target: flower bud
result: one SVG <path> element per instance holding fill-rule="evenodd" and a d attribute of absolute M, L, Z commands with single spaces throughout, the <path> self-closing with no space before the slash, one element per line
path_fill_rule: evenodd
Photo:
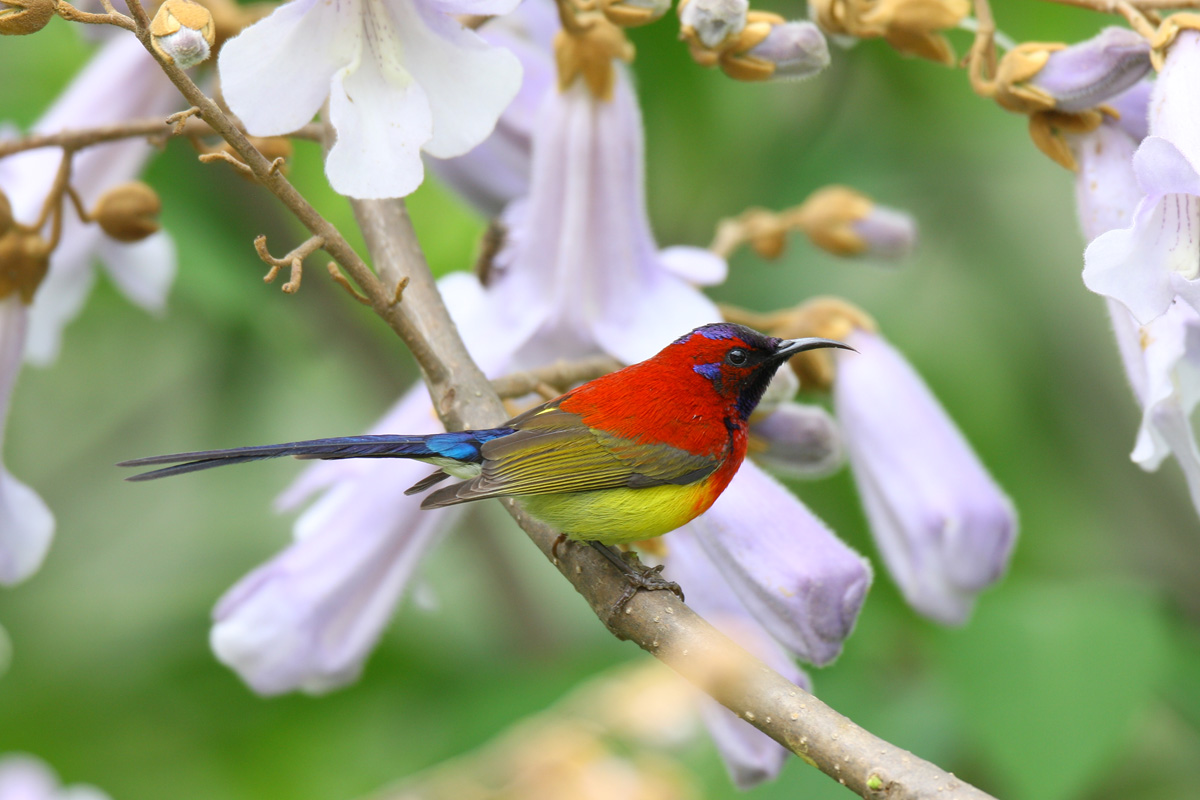
<path fill-rule="evenodd" d="M 31 303 L 36 290 L 48 271 L 50 248 L 46 241 L 37 233 L 11 228 L 0 238 L 0 299 L 5 298 L 17 292 L 25 304 Z"/>
<path fill-rule="evenodd" d="M 817 190 L 795 212 L 794 224 L 802 230 L 816 246 L 840 256 L 855 256 L 864 255 L 878 258 L 893 259 L 907 255 L 915 245 L 917 233 L 915 221 L 907 214 L 875 204 L 868 196 L 844 186 L 834 185 Z"/>
<path fill-rule="evenodd" d="M 152 43 L 156 51 L 168 61 L 182 68 L 188 68 L 204 61 L 209 57 L 215 40 L 215 28 L 211 12 L 203 6 L 190 0 L 166 0 L 155 15 L 150 27 Z"/>
<path fill-rule="evenodd" d="M 0 236 L 6 234 L 12 227 L 14 223 L 14 219 L 11 204 L 4 192 L 0 189 Z"/>
<path fill-rule="evenodd" d="M 1113 26 L 1105 29 L 1093 38 L 1051 53 L 1044 66 L 1030 81 L 1031 85 L 1054 99 L 1054 109 L 1063 112 L 1076 112 L 1095 107 L 1132 86 L 1150 71 L 1150 45 L 1143 37 L 1130 29 Z"/>
<path fill-rule="evenodd" d="M 41 30 L 55 13 L 55 0 L 0 0 L 0 35 L 23 35 L 35 33 Z"/>
<path fill-rule="evenodd" d="M 736 37 L 746 26 L 749 9 L 749 0 L 682 0 L 677 8 L 681 25 L 681 37 L 711 50 L 716 49 Z"/>
<path fill-rule="evenodd" d="M 756 462 L 774 472 L 788 477 L 813 478 L 825 476 L 840 468 L 845 459 L 840 432 L 834 420 L 823 408 L 795 403 L 785 403 L 761 419 L 752 418 L 749 433 L 749 454 Z M 781 373 L 791 374 L 790 370 Z"/>
<path fill-rule="evenodd" d="M 160 230 L 157 217 L 161 210 L 161 203 L 156 193 L 147 185 L 139 180 L 118 185 L 108 190 L 98 200 L 91 215 L 109 237 L 121 242 L 137 242 Z"/>
<path fill-rule="evenodd" d="M 601 9 L 606 18 L 612 23 L 622 27 L 637 27 L 659 20 L 670 8 L 671 4 L 670 0 L 601 0 Z"/>
<path fill-rule="evenodd" d="M 721 68 L 729 76 L 739 80 L 751 81 L 772 80 L 800 80 L 813 76 L 826 68 L 830 62 L 829 50 L 825 38 L 816 25 L 810 22 L 780 22 L 770 25 L 766 36 L 758 43 L 741 53 L 727 55 L 721 59 Z"/>

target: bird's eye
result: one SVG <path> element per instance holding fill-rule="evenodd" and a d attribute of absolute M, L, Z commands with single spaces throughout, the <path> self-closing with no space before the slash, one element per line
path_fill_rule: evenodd
<path fill-rule="evenodd" d="M 728 352 L 726 359 L 728 363 L 734 366 L 742 366 L 748 361 L 749 355 L 746 350 L 739 348 L 734 348 Z"/>

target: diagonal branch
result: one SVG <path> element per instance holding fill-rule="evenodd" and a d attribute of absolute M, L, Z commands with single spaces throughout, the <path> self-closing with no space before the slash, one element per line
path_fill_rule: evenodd
<path fill-rule="evenodd" d="M 556 560 L 551 552 L 558 532 L 526 515 L 514 500 L 501 501 L 525 532 L 577 590 L 616 637 L 632 641 L 708 692 L 711 696 L 797 755 L 864 797 L 894 800 L 924 798 L 983 800 L 990 796 L 914 755 L 871 734 L 774 671 L 711 626 L 669 592 L 643 592 L 634 596 L 619 614 L 611 612 L 626 583 L 617 569 L 590 547 L 562 547 Z M 504 407 L 486 377 L 471 360 L 445 308 L 416 239 L 403 200 L 351 202 L 382 280 L 389 285 L 408 277 L 404 307 L 412 312 L 428 349 L 414 352 L 427 376 L 435 408 L 449 430 L 494 427 L 506 419 Z"/>

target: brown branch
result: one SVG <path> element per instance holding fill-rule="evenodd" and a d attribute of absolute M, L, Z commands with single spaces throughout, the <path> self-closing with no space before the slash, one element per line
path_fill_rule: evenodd
<path fill-rule="evenodd" d="M 500 501 L 538 547 L 578 591 L 614 635 L 634 642 L 698 685 L 732 711 L 811 764 L 864 797 L 900 799 L 937 797 L 981 800 L 988 795 L 910 753 L 872 735 L 774 671 L 712 627 L 668 591 L 637 593 L 618 614 L 612 611 L 625 586 L 624 577 L 590 546 L 561 547 L 555 560 L 552 551 L 558 532 L 528 516 L 512 498 Z M 449 430 L 493 427 L 505 421 L 506 412 L 491 384 L 470 358 L 442 302 L 416 240 L 403 201 L 358 201 L 351 203 L 383 282 L 393 285 L 402 275 L 411 279 L 403 307 L 425 334 L 412 350 L 426 375 L 435 409 Z"/>
<path fill-rule="evenodd" d="M 165 120 L 159 117 L 132 120 L 89 128 L 66 130 L 48 134 L 33 134 L 15 139 L 0 141 L 0 158 L 35 149 L 54 147 L 76 150 L 108 142 L 131 138 L 145 138 L 159 140 L 182 134 L 189 136 L 211 136 L 219 133 L 201 120 L 186 118 L 189 110 L 168 116 Z M 311 141 L 320 141 L 323 129 L 319 124 L 309 124 L 292 133 L 288 137 Z"/>
<path fill-rule="evenodd" d="M 624 365 L 610 356 L 598 356 L 573 362 L 560 361 L 550 365 L 536 369 L 504 376 L 491 382 L 492 388 L 501 399 L 509 399 L 523 396 L 537 391 L 540 386 L 547 385 L 554 388 L 556 396 L 575 384 L 591 380 L 619 369 Z"/>

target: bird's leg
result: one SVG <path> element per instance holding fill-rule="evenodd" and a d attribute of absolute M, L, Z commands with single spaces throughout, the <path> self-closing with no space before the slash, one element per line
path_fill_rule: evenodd
<path fill-rule="evenodd" d="M 628 587 L 614 605 L 613 612 L 618 613 L 638 590 L 644 589 L 648 591 L 659 590 L 670 590 L 683 601 L 684 595 L 679 585 L 662 577 L 662 565 L 651 568 L 642 565 L 634 553 L 622 555 L 609 546 L 595 540 L 590 540 L 589 544 L 618 568 L 626 576 Z M 632 554 L 632 559 L 628 558 Z"/>

